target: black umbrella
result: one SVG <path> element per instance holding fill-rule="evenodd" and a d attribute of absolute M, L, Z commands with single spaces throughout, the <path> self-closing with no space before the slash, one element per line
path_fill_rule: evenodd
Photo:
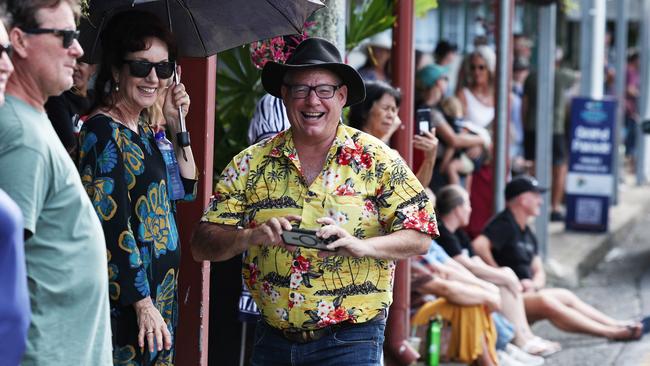
<path fill-rule="evenodd" d="M 113 15 L 125 10 L 134 9 L 148 11 L 157 15 L 160 19 L 168 22 L 170 29 L 178 42 L 180 55 L 190 57 L 206 57 L 237 46 L 282 35 L 301 33 L 304 23 L 314 11 L 324 6 L 319 0 L 89 0 L 89 17 L 83 20 L 80 27 L 81 33 L 80 42 L 85 52 L 83 60 L 90 63 L 96 63 L 99 59 L 100 49 L 99 35 L 103 27 Z M 184 136 L 178 139 L 181 146 L 187 146 L 189 139 L 186 132 L 181 132 Z M 185 131 L 185 124 L 181 113 L 181 131 Z M 175 74 L 174 80 L 178 82 Z"/>

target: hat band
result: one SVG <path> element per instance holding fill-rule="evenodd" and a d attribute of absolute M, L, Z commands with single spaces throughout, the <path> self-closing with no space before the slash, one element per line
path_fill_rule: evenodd
<path fill-rule="evenodd" d="M 316 66 L 320 64 L 326 64 L 337 63 L 336 61 L 328 62 L 322 60 L 314 59 L 309 59 L 307 60 L 302 60 L 300 64 L 286 64 L 289 66 Z"/>

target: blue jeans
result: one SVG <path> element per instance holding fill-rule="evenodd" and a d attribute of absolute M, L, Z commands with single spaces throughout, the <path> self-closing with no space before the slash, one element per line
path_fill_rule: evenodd
<path fill-rule="evenodd" d="M 293 342 L 286 339 L 263 321 L 259 321 L 256 329 L 254 347 L 251 362 L 251 366 L 291 366 L 308 365 L 331 366 L 337 365 L 344 366 L 350 365 L 359 366 L 375 366 L 381 364 L 382 352 L 386 319 L 369 321 L 329 333 L 317 340 L 302 344 Z"/>
<path fill-rule="evenodd" d="M 501 313 L 492 312 L 492 318 L 494 322 L 497 333 L 497 337 L 496 350 L 504 350 L 507 344 L 511 342 L 514 337 L 514 328 L 513 324 L 508 321 Z"/>

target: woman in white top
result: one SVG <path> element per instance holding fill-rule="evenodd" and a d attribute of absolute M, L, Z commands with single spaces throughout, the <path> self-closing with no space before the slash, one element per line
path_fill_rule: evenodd
<path fill-rule="evenodd" d="M 494 88 L 496 56 L 493 50 L 487 46 L 478 46 L 476 50 L 467 56 L 463 63 L 462 76 L 458 79 L 462 82 L 456 93 L 462 104 L 466 119 L 476 125 L 490 130 L 495 114 L 495 101 Z M 492 167 L 489 163 L 484 165 L 473 174 L 471 187 L 469 187 L 471 204 L 473 209 L 469 224 L 465 231 L 472 237 L 477 236 L 492 215 L 493 199 L 492 186 L 493 180 Z"/>
<path fill-rule="evenodd" d="M 457 91 L 457 97 L 461 100 L 467 120 L 471 121 L 477 125 L 485 128 L 489 127 L 494 119 L 495 113 L 495 107 L 494 86 L 496 57 L 493 50 L 487 46 L 478 46 L 474 52 L 467 56 L 464 62 L 463 69 L 464 82 L 460 90 Z"/>

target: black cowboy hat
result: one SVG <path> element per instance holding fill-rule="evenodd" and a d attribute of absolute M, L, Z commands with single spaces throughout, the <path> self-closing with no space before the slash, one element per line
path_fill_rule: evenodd
<path fill-rule="evenodd" d="M 345 106 L 349 106 L 362 102 L 365 98 L 365 85 L 359 73 L 352 67 L 342 62 L 341 56 L 336 46 L 324 39 L 315 37 L 306 39 L 297 46 L 293 53 L 284 64 L 270 61 L 266 63 L 262 71 L 261 78 L 264 89 L 270 94 L 282 99 L 281 90 L 285 73 L 290 70 L 300 70 L 310 68 L 321 68 L 334 72 L 348 88 L 347 100 Z"/>

